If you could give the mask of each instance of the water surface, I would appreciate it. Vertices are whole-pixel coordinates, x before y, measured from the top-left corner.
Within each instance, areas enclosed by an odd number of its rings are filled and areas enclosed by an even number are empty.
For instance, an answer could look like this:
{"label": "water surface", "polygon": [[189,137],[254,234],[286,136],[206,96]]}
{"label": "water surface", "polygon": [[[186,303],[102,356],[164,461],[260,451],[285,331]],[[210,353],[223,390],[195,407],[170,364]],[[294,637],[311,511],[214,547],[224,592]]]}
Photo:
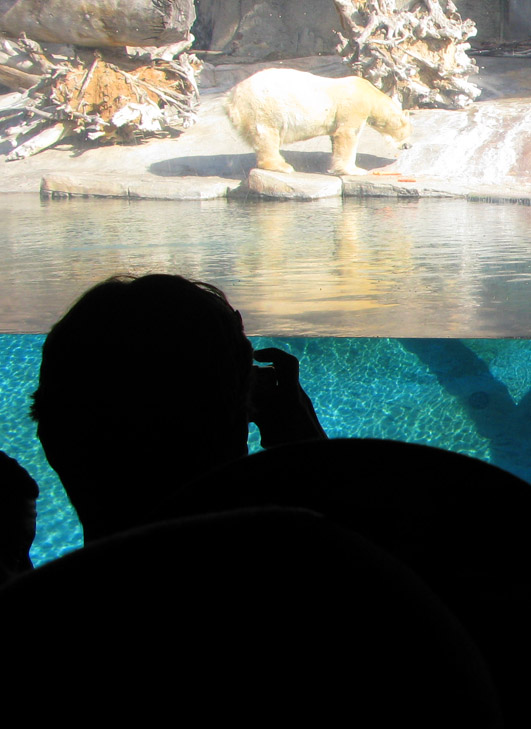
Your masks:
{"label": "water surface", "polygon": [[497,337],[526,337],[531,335],[531,206],[473,203],[462,200],[427,199],[404,201],[375,198],[302,202],[168,201],[129,201],[117,199],[41,200],[35,195],[5,195],[0,198],[0,332],[44,332],[87,287],[112,274],[128,272],[168,271],[218,284],[241,311],[249,334],[275,336]]}

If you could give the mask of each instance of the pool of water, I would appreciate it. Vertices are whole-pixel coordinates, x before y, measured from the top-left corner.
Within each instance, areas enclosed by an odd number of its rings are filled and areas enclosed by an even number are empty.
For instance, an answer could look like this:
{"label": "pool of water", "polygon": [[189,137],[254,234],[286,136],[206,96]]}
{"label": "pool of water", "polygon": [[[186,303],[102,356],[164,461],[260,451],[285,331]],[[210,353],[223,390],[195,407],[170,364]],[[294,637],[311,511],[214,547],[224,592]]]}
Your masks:
{"label": "pool of water", "polygon": [[[38,529],[32,553],[36,565],[81,545],[81,528],[58,480],[45,459],[28,416],[29,396],[36,386],[44,333],[88,287],[113,273],[167,271],[218,284],[241,313],[254,346],[282,346],[301,359],[301,377],[329,437],[343,436],[388,438],[428,444],[465,453],[497,464],[531,482],[531,327],[531,207],[471,203],[461,200],[328,200],[305,203],[207,201],[195,202],[100,200],[41,200],[35,195],[0,195],[0,447],[26,467],[40,485]],[[249,441],[251,452],[259,448],[257,431],[252,430]]]}
{"label": "pool of water", "polygon": [[224,289],[235,306],[242,312],[248,334],[264,336],[435,337],[531,337],[531,206],[472,203],[463,200],[427,199],[409,201],[375,198],[302,202],[168,201],[134,201],[103,199],[40,200],[37,195],[0,195],[0,332],[43,332],[93,283],[118,272],[170,271],[212,282]]}
{"label": "pool of water", "polygon": [[[377,437],[429,444],[474,456],[496,464],[531,482],[531,340],[351,338],[323,338],[251,337],[254,347],[280,346],[300,358],[302,383],[313,401],[321,421],[329,437]],[[82,537],[80,526],[58,479],[48,465],[35,434],[35,425],[28,417],[29,397],[36,386],[44,334],[1,334],[0,339],[0,448],[19,461],[39,483],[41,492],[38,504],[38,529],[32,552],[34,564],[41,564],[81,545]],[[250,452],[259,450],[258,433],[252,429],[249,439]]]}

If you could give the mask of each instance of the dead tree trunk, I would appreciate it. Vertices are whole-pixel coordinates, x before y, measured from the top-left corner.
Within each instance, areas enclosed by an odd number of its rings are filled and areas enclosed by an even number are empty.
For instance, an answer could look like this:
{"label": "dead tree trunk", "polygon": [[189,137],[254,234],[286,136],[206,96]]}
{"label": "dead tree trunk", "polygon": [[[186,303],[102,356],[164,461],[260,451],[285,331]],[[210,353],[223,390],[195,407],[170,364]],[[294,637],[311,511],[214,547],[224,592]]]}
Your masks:
{"label": "dead tree trunk", "polygon": [[44,0],[0,0],[0,33],[17,38],[24,32],[28,37],[41,42],[63,43],[94,47],[117,46],[161,46],[185,40],[195,19],[194,0]]}
{"label": "dead tree trunk", "polygon": [[[66,57],[45,52],[36,42],[23,38],[9,44],[10,53],[18,48],[21,66],[28,60],[28,48],[32,55],[33,69],[43,71],[38,75],[0,64],[0,81],[22,92],[10,105],[0,109],[0,140],[8,143],[13,150],[6,157],[7,161],[20,159],[37,153],[67,136],[76,136],[83,140],[97,140],[108,143],[136,141],[154,135],[166,135],[185,129],[194,122],[199,101],[199,95],[196,78],[202,64],[194,55],[181,52],[174,56],[171,52],[172,46],[150,51],[137,48],[128,53],[118,53],[113,49],[92,50],[79,48]],[[17,56],[9,55],[12,63]]]}
{"label": "dead tree trunk", "polygon": [[356,75],[364,77],[390,96],[400,101],[404,108],[437,107],[456,109],[468,106],[480,93],[480,89],[468,81],[468,76],[478,72],[476,62],[465,54],[471,45],[466,40],[477,33],[475,23],[470,20],[462,20],[452,0],[429,0],[411,1],[403,10],[397,11],[395,0],[333,0],[341,20],[342,32],[337,33],[339,40],[338,51]]}
{"label": "dead tree trunk", "polygon": [[0,84],[7,86],[8,88],[16,90],[21,89],[28,89],[30,88],[40,81],[40,76],[36,75],[8,66],[0,65]]}

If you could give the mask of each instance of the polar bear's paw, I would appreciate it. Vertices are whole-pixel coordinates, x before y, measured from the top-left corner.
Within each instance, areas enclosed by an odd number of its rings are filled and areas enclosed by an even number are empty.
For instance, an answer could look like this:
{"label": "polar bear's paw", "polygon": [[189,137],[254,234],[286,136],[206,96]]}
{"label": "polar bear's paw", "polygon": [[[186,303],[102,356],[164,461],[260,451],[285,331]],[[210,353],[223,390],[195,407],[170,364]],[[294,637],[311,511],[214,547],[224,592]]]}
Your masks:
{"label": "polar bear's paw", "polygon": [[328,171],[328,173],[337,175],[346,176],[368,175],[368,170],[355,166],[339,166],[337,165],[332,167]]}
{"label": "polar bear's paw", "polygon": [[271,162],[258,162],[258,168],[266,170],[280,172],[289,174],[294,172],[294,168],[289,164],[282,160],[281,161]]}

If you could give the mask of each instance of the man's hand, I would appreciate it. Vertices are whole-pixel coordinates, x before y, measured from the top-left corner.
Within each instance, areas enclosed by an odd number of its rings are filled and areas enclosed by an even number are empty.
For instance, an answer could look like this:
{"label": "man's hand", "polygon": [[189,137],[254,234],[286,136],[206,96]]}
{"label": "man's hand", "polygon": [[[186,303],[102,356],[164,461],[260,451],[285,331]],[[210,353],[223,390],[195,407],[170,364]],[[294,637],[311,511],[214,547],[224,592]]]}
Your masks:
{"label": "man's hand", "polygon": [[272,363],[271,367],[254,367],[249,396],[249,420],[258,426],[261,436],[261,445],[265,448],[292,442],[316,439],[323,439],[327,437],[319,422],[311,401],[300,385],[299,378],[299,363],[296,357],[276,348],[266,348],[254,351],[254,360],[263,363]]}

